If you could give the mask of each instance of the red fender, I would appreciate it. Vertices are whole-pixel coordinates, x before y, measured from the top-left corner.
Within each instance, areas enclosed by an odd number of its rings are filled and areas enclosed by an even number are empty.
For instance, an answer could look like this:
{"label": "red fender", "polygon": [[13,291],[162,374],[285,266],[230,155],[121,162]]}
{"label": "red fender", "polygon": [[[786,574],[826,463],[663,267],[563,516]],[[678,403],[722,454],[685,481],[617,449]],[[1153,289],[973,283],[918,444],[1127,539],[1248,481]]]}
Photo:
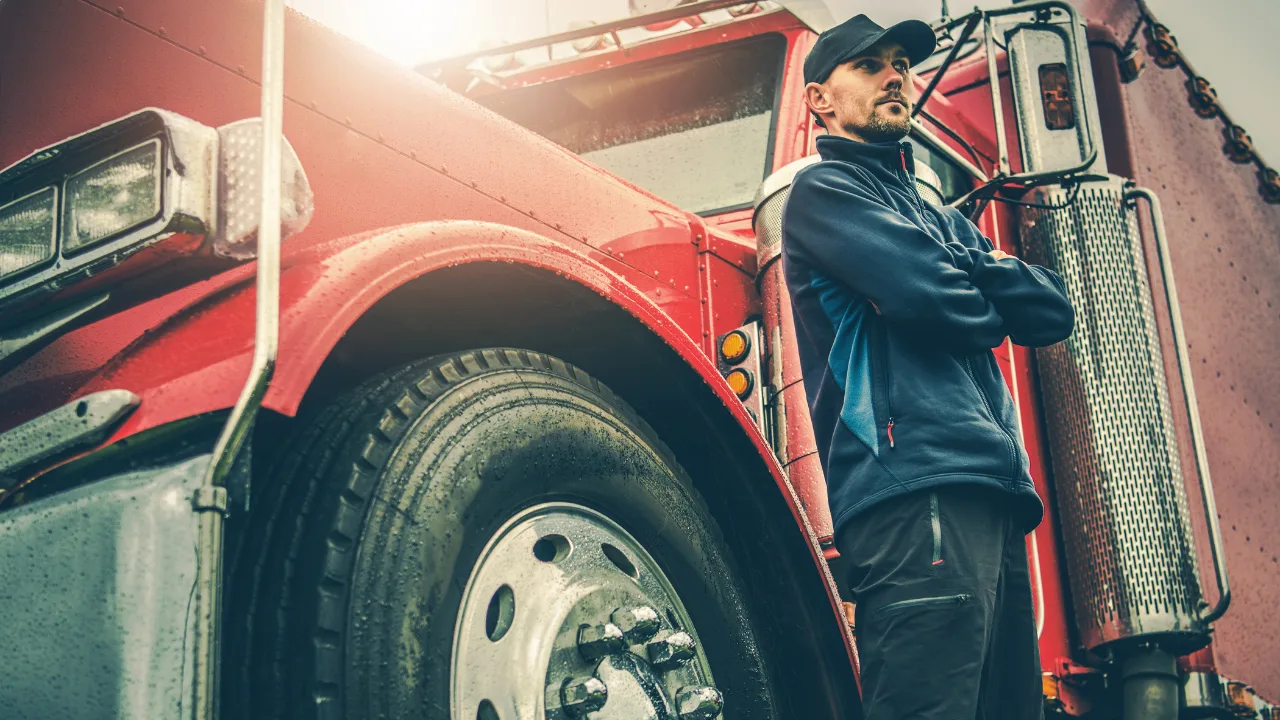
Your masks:
{"label": "red fender", "polygon": [[[856,653],[836,587],[808,517],[774,454],[703,349],[647,296],[601,263],[607,255],[591,248],[590,255],[529,231],[498,224],[469,221],[442,221],[404,225],[318,243],[286,256],[281,278],[279,361],[263,406],[278,413],[294,415],[315,374],[344,333],[373,305],[397,287],[437,269],[472,262],[511,262],[551,271],[590,288],[634,316],[690,364],[749,435],[806,540],[814,562],[820,573],[856,674]],[[120,314],[142,316],[121,320],[118,335],[138,338],[124,348],[101,350],[115,354],[75,392],[75,396],[113,388],[130,389],[142,399],[138,408],[105,444],[187,417],[232,407],[246,380],[253,350],[255,286],[255,264],[241,266],[200,284]],[[73,332],[44,350],[16,373],[42,385],[33,375],[75,377],[74,365],[92,364]],[[111,331],[89,326],[96,340]],[[137,337],[143,318],[153,318],[150,326]]]}

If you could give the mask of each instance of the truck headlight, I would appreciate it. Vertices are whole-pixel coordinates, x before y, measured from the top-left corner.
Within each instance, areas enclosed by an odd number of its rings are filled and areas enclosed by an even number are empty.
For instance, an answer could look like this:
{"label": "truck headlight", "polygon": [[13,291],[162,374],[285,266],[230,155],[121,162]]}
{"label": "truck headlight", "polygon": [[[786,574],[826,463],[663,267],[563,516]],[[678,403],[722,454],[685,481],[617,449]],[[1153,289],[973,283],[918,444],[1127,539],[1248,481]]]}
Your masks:
{"label": "truck headlight", "polygon": [[66,183],[63,234],[64,253],[72,254],[92,245],[156,219],[162,211],[161,193],[163,168],[160,140],[155,139],[106,159],[68,178]]}
{"label": "truck headlight", "polygon": [[57,199],[55,187],[48,187],[12,201],[0,208],[0,278],[40,265],[52,258],[56,252],[55,221]]}
{"label": "truck headlight", "polygon": [[[138,270],[161,272],[182,256],[199,254],[239,261],[252,259],[257,251],[261,120],[255,117],[214,128],[165,110],[147,108],[35,152],[0,172],[0,324],[41,307],[43,301],[92,276],[107,285]],[[314,210],[312,190],[293,147],[285,139],[283,148],[281,239],[302,231]],[[149,261],[128,262],[146,249]]]}

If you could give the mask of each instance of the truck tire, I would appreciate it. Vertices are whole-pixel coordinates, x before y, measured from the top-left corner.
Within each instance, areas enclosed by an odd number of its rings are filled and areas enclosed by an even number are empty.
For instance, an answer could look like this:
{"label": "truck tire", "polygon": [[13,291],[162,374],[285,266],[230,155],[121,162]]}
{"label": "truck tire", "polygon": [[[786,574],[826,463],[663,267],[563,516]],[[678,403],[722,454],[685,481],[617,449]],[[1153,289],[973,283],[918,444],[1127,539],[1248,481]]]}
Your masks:
{"label": "truck tire", "polygon": [[376,377],[298,425],[254,482],[258,492],[229,575],[224,617],[222,717],[471,720],[580,717],[599,706],[590,718],[711,717],[721,697],[724,717],[739,720],[776,718],[773,692],[744,591],[719,531],[693,484],[649,426],[609,390],[579,369],[547,355],[515,349],[485,349],[420,361]]}

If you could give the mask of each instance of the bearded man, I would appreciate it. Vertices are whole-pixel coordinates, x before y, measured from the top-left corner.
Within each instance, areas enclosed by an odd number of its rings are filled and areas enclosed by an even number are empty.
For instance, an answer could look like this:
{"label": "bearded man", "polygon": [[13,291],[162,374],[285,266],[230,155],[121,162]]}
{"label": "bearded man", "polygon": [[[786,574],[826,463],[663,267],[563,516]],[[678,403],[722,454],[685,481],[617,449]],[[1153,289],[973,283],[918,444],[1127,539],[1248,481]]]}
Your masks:
{"label": "bearded man", "polygon": [[821,34],[804,64],[807,106],[829,133],[816,141],[822,161],[798,173],[784,212],[783,262],[794,311],[806,394],[827,484],[845,585],[856,601],[856,636],[861,662],[864,712],[867,720],[1035,720],[1042,717],[1039,655],[1024,536],[1038,525],[1043,511],[1016,428],[1015,407],[992,351],[1008,339],[1033,348],[1062,341],[1073,331],[1074,313],[1057,274],[1001,252],[958,210],[926,204],[915,188],[909,130],[914,91],[910,67],[931,56],[935,35],[926,23],[910,20],[886,29],[861,15]]}

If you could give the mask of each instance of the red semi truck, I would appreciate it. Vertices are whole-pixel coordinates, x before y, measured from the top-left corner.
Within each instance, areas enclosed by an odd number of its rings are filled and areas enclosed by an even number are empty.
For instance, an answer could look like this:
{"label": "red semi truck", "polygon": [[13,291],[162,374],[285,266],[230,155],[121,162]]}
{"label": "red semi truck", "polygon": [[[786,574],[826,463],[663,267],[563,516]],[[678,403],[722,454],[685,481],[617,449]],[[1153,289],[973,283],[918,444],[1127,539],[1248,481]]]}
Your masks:
{"label": "red semi truck", "polygon": [[[821,3],[704,0],[408,70],[301,16],[248,0],[213,5],[141,0],[4,0],[0,8],[0,358],[0,718],[171,718],[858,718],[857,656],[798,366],[778,259],[781,210],[793,174],[812,160],[817,129],[802,102],[801,64],[817,33],[834,21]],[[1095,718],[1280,718],[1280,639],[1270,610],[1280,588],[1276,354],[1280,354],[1280,183],[1179,52],[1174,37],[1136,0],[1030,3],[938,21],[939,52],[920,68],[912,135],[921,197],[962,208],[1000,248],[1058,269],[1078,311],[1072,338],[1036,352],[1006,344],[996,355],[1013,392],[1046,520],[1029,538],[1048,713]]]}

